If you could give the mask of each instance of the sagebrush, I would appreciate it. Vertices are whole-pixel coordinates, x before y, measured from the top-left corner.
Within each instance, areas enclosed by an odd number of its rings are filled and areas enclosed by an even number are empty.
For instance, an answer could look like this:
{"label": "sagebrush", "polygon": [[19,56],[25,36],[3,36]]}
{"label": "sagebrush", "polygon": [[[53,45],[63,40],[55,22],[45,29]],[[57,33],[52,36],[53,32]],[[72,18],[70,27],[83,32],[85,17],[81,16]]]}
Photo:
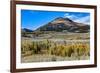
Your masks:
{"label": "sagebrush", "polygon": [[48,40],[38,41],[33,41],[27,40],[23,40],[21,44],[21,48],[22,56],[25,56],[37,54],[43,54],[52,55],[64,57],[68,57],[77,56],[75,57],[84,56],[89,56],[90,54],[90,47],[89,43],[76,42],[72,43],[68,44],[70,43],[67,43],[67,41],[63,41],[64,43],[63,44],[61,43],[54,42],[47,39]]}

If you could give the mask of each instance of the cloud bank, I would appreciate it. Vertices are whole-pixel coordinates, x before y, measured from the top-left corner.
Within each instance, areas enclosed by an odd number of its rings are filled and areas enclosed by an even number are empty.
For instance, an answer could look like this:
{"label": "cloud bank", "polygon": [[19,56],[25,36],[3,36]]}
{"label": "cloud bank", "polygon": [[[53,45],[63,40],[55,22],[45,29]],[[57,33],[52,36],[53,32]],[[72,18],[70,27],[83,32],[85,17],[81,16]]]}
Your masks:
{"label": "cloud bank", "polygon": [[65,13],[64,16],[65,18],[69,18],[76,22],[88,24],[90,24],[90,15],[86,15],[79,13],[81,14],[77,14]]}

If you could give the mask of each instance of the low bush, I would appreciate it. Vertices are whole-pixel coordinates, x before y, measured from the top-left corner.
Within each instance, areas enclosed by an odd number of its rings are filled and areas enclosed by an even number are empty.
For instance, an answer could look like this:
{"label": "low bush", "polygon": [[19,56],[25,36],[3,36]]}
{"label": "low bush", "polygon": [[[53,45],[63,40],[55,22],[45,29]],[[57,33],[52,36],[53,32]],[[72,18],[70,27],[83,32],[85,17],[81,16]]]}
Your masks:
{"label": "low bush", "polygon": [[48,40],[38,41],[32,41],[24,40],[23,42],[22,40],[21,49],[22,54],[26,54],[26,52],[30,51],[33,51],[31,52],[30,52],[30,54],[31,56],[31,53],[34,54],[47,54],[52,55],[65,57],[80,56],[85,56],[83,55],[88,56],[90,55],[90,48],[89,43],[87,43],[77,42],[68,44],[65,40],[64,43],[65,44],[59,44],[59,43]]}

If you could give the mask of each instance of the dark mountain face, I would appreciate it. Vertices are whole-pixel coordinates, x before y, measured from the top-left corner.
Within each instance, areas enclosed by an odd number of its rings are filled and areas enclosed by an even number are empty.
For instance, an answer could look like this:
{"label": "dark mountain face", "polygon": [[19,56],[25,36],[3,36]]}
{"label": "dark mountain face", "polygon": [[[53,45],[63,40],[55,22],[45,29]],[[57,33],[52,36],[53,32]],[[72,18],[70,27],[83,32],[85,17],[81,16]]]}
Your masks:
{"label": "dark mountain face", "polygon": [[32,30],[25,28],[24,28],[20,31],[25,32],[34,32]]}
{"label": "dark mountain face", "polygon": [[73,21],[68,18],[64,18],[61,17],[57,18],[43,26],[37,29],[36,31],[60,31],[63,32],[61,31],[74,32],[89,32],[90,26],[82,23],[78,23]]}

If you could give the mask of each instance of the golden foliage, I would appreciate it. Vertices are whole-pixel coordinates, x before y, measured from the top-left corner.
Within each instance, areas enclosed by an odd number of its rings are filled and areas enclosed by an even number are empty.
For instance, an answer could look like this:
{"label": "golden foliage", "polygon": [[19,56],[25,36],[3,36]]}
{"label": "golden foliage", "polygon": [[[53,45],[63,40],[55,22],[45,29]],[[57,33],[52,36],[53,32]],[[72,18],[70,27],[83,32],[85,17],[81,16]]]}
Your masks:
{"label": "golden foliage", "polygon": [[31,51],[30,55],[33,54],[46,54],[58,56],[66,57],[77,56],[77,57],[80,56],[89,56],[90,50],[90,48],[89,43],[81,43],[83,42],[78,43],[80,42],[76,43],[78,42],[68,44],[65,40],[64,43],[65,44],[61,44],[54,42],[53,42],[49,40],[38,41],[34,41],[24,40],[23,42],[22,40],[21,48],[22,54],[24,54],[25,56],[26,52],[27,52]]}

